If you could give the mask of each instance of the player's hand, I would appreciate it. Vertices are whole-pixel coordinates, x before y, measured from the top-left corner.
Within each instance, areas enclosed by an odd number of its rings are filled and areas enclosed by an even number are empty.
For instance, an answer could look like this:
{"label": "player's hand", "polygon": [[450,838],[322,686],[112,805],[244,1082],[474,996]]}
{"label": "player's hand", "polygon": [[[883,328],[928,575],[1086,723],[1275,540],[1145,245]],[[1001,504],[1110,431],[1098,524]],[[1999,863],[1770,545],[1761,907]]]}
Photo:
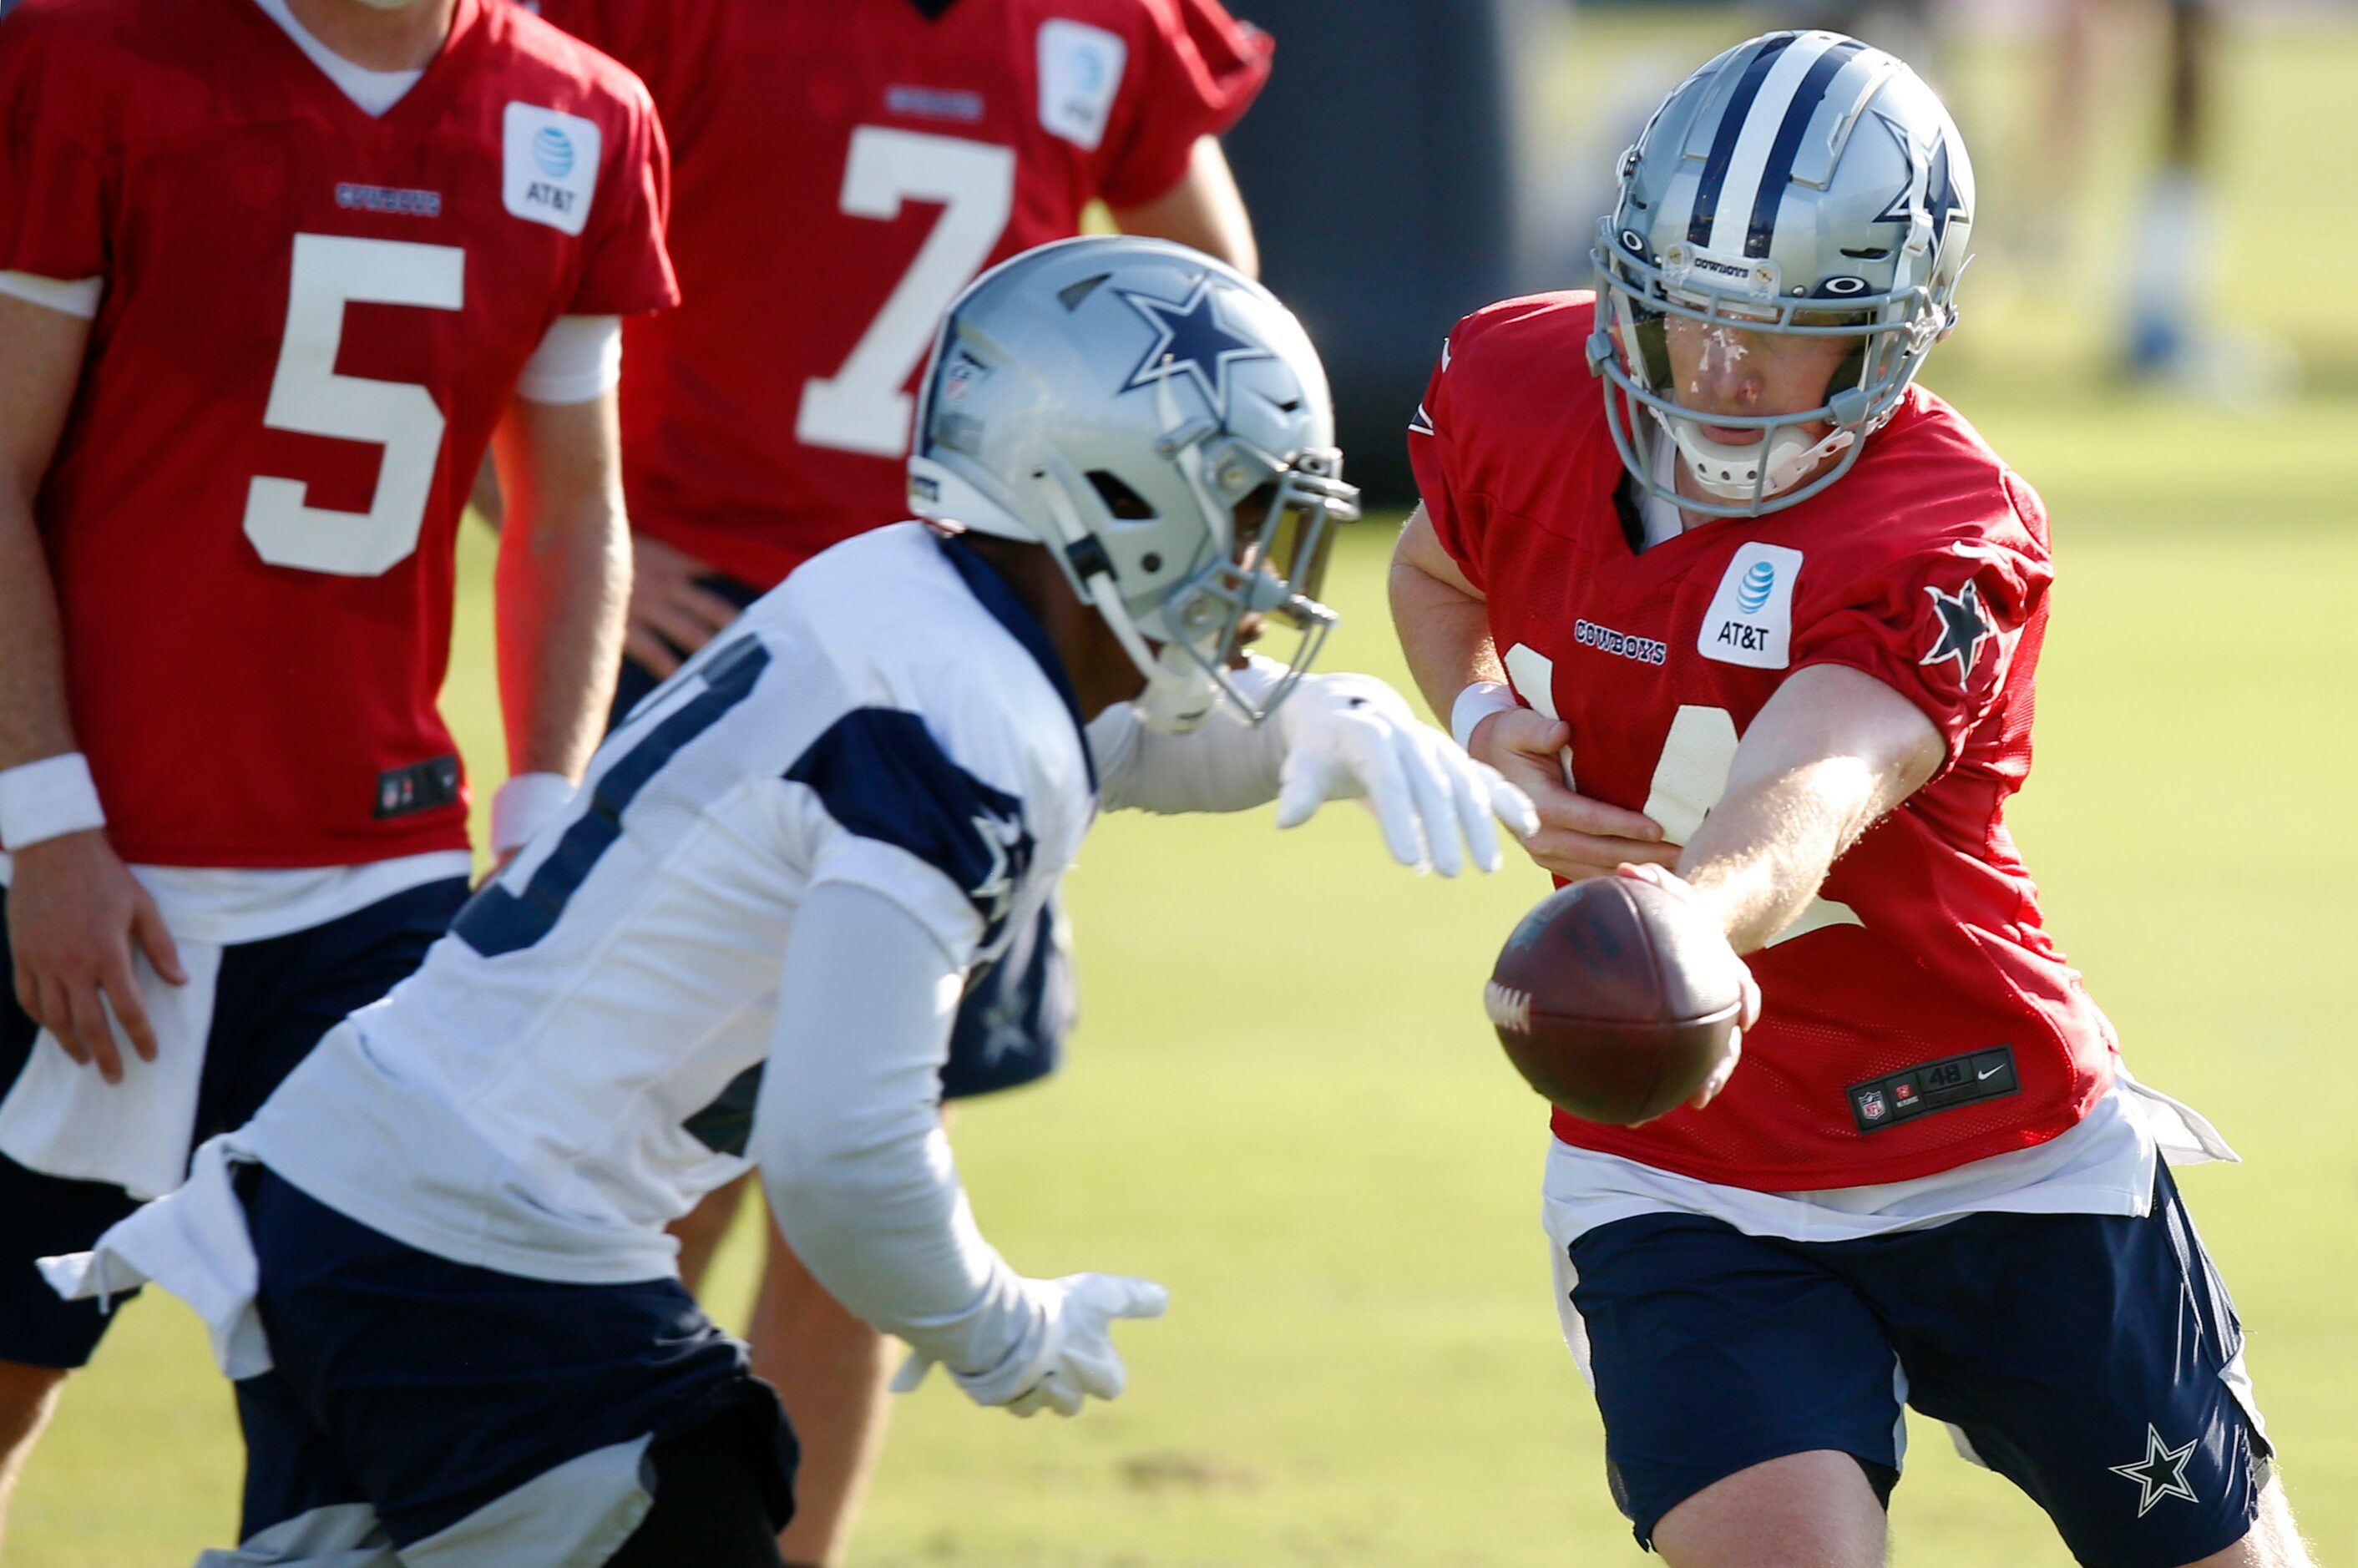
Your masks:
{"label": "player's hand", "polygon": [[667,678],[690,655],[739,617],[738,607],[701,585],[698,579],[712,573],[710,566],[644,533],[633,532],[633,574],[624,639],[624,652],[659,679]]}
{"label": "player's hand", "polygon": [[[1736,1027],[1732,1028],[1723,1054],[1694,1096],[1686,1104],[1698,1110],[1705,1107],[1725,1088],[1740,1061],[1743,1033],[1758,1023],[1763,1005],[1761,989],[1748,968],[1730,946],[1726,958],[1738,968],[1743,1001]],[[1705,903],[1700,892],[1675,872],[1658,865],[1625,863],[1615,868],[1615,874],[1652,884],[1695,906]],[[1717,915],[1711,915],[1711,924],[1717,925]]]}
{"label": "player's hand", "polygon": [[1623,863],[1675,865],[1680,849],[1663,841],[1662,828],[1650,817],[1577,794],[1567,785],[1563,754],[1571,741],[1569,726],[1529,709],[1518,708],[1487,715],[1469,734],[1470,752],[1527,795],[1536,810],[1539,831],[1524,836],[1523,849],[1541,868],[1572,881],[1608,874]]}
{"label": "player's hand", "polygon": [[[1126,1370],[1109,1336],[1113,1323],[1120,1319],[1158,1317],[1167,1309],[1168,1294],[1163,1286],[1145,1279],[1083,1272],[1054,1280],[1024,1280],[1022,1288],[1044,1314],[1044,1329],[1029,1354],[981,1374],[953,1374],[958,1385],[979,1405],[1002,1407],[1025,1419],[1045,1409],[1068,1418],[1079,1412],[1087,1398],[1111,1400],[1126,1389]],[[914,1358],[894,1385],[902,1390],[914,1387],[925,1365]]]}
{"label": "player's hand", "polygon": [[1504,863],[1493,818],[1527,838],[1541,824],[1530,800],[1492,768],[1473,760],[1446,736],[1418,720],[1400,695],[1379,679],[1357,674],[1306,677],[1273,717],[1286,743],[1277,802],[1277,826],[1290,828],[1308,819],[1325,800],[1363,797],[1379,820],[1390,853],[1402,865],[1455,877],[1465,866],[1460,839],[1480,870],[1495,873]]}
{"label": "player's hand", "polygon": [[52,1032],[75,1063],[95,1065],[109,1085],[121,1082],[124,1068],[106,1011],[109,1004],[141,1059],[155,1061],[157,1044],[134,977],[134,946],[172,985],[187,983],[177,948],[154,900],[114,853],[101,828],[46,839],[16,851],[6,907],[16,998],[27,1015]]}

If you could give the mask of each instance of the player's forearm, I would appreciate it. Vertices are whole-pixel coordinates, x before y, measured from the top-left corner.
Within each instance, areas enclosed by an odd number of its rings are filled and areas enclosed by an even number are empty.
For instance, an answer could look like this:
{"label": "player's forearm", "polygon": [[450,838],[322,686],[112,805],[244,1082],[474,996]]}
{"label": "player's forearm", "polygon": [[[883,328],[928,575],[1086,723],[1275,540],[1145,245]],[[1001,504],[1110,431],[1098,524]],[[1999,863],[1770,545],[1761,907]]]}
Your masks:
{"label": "player's forearm", "polygon": [[546,773],[578,778],[599,741],[618,667],[630,571],[628,533],[617,479],[609,459],[593,449],[597,438],[578,428],[551,431],[548,426],[579,426],[584,411],[519,404],[502,437],[502,481],[508,499],[496,573],[498,665],[511,774]]}
{"label": "player's forearm", "polygon": [[0,771],[75,750],[66,693],[60,623],[49,566],[29,508],[23,497],[0,490]]}
{"label": "player's forearm", "polygon": [[503,528],[497,582],[499,664],[511,773],[548,773],[578,779],[598,741],[613,690],[629,579],[627,532],[618,506],[556,520],[515,507]]}
{"label": "player's forearm", "polygon": [[90,326],[86,319],[0,294],[0,770],[75,750],[66,693],[61,625],[50,571],[33,509],[79,381]]}
{"label": "player's forearm", "polygon": [[1806,763],[1728,791],[1684,849],[1676,871],[1704,897],[1739,955],[1762,947],[1809,907],[1836,859],[1881,813],[1870,770],[1855,758],[1834,758]]}
{"label": "player's forearm", "polygon": [[1836,665],[1816,665],[1799,671],[1781,686],[1743,737],[1723,795],[1684,849],[1678,870],[1714,907],[1737,952],[1749,952],[1767,943],[1806,908],[1838,858],[1865,832],[1933,775],[1946,754],[1938,730],[1909,699],[1864,672]]}
{"label": "player's forearm", "polygon": [[837,1170],[819,1162],[782,1163],[773,1155],[763,1162],[765,1190],[781,1233],[811,1272],[847,1310],[882,1331],[896,1335],[923,1355],[968,1375],[989,1371],[1022,1348],[1033,1326],[1014,1273],[980,1233],[956,1175],[947,1141],[936,1116],[922,1134],[913,1128],[841,1160]]}
{"label": "player's forearm", "polygon": [[1507,676],[1490,632],[1486,600],[1459,581],[1454,568],[1440,569],[1429,557],[1440,548],[1420,510],[1411,520],[1390,568],[1389,593],[1393,622],[1412,676],[1432,711],[1446,722],[1457,697],[1476,682],[1506,682]]}

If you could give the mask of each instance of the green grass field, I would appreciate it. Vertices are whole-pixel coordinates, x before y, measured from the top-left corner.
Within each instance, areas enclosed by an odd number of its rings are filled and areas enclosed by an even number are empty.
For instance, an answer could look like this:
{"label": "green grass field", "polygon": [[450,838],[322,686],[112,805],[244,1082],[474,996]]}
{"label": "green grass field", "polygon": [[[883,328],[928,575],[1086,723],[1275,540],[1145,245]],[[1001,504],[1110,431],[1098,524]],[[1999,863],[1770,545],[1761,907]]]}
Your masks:
{"label": "green grass field", "polygon": [[[1557,1336],[1536,1199],[1545,1119],[1497,1055],[1476,1001],[1497,940],[1546,882],[1528,869],[1478,884],[1417,880],[1389,865],[1364,815],[1345,806],[1286,837],[1261,812],[1223,820],[1109,819],[1072,881],[1086,1013],[1070,1069],[1052,1085],[970,1110],[957,1141],[985,1227],[1027,1271],[1110,1269],[1155,1275],[1173,1287],[1172,1315],[1126,1331],[1133,1391],[1080,1421],[1021,1423],[971,1408],[942,1380],[905,1402],[856,1557],[860,1568],[1206,1568],[1212,1564],[1530,1565],[1639,1560],[1606,1495],[1595,1411]],[[2250,1163],[2193,1172],[2184,1184],[2252,1332],[2251,1363],[2296,1501],[2323,1563],[2358,1560],[2358,1314],[2352,1306],[2358,1150],[2339,1091],[2358,936],[2350,673],[2358,661],[2358,510],[2348,478],[2358,399],[2323,394],[2258,417],[2097,390],[2051,324],[2069,312],[2007,289],[1937,379],[2050,498],[2063,575],[2043,675],[2039,766],[2014,816],[2058,934],[2120,1026],[2139,1075],[2208,1110]],[[22,1568],[157,1568],[231,1541],[241,1458],[228,1400],[189,1313],[154,1296],[135,1306],[70,1396],[22,1485],[5,1561]],[[2309,348],[2323,384],[2358,384],[2358,308],[2288,260],[2354,249],[2349,204],[2295,198],[2304,169],[2351,189],[2337,163],[2358,136],[2358,28],[2342,25],[2238,46],[2236,258],[2255,266],[2286,251],[2232,309]],[[1893,1509],[1898,1562],[1943,1568],[2032,1568],[2068,1561],[2034,1508],[1923,1425]],[[481,539],[470,537],[468,604],[448,703],[487,795],[498,764]],[[1379,590],[1388,529],[1370,523],[1344,550],[1333,597],[1349,617],[1330,662],[1401,676]],[[748,1218],[713,1293],[724,1319],[741,1315],[754,1240]]]}

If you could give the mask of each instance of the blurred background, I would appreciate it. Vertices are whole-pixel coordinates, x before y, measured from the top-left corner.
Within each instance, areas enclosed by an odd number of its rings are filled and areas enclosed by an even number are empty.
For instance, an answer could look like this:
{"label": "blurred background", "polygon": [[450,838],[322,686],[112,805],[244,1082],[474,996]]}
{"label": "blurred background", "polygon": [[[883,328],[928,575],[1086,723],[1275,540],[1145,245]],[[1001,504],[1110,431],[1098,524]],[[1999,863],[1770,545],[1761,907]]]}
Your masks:
{"label": "blurred background", "polygon": [[2343,44],[2358,11],[2342,0],[1814,0],[1735,6],[1679,0],[1258,0],[1239,7],[1280,39],[1272,87],[1228,141],[1262,237],[1265,279],[1309,320],[1334,373],[1352,471],[1384,498],[1406,505],[1412,484],[1397,433],[1421,394],[1442,334],[1466,310],[1518,293],[1586,285],[1589,249],[1617,158],[1670,87],[1717,49],[1774,26],[1822,26],[1855,34],[1906,58],[1942,92],[1963,133],[1980,179],[1976,265],[1961,297],[1973,327],[1934,361],[1933,382],[1987,373],[2002,384],[2040,384],[2061,373],[2082,384],[2164,389],[2225,407],[2284,402],[2306,384],[2346,390],[2358,381],[2358,313],[2264,281],[2294,247],[2346,242],[2358,220],[2327,194],[2358,188],[2327,121],[2327,101],[2357,82]]}
{"label": "blurred background", "polygon": [[[1281,39],[1276,79],[1230,141],[1275,286],[1309,320],[1338,387],[1351,467],[1391,510],[1352,531],[1331,586],[1346,622],[1329,662],[1403,678],[1383,604],[1382,564],[1406,492],[1400,436],[1451,320],[1503,294],[1586,283],[1585,248],[1615,159],[1667,87],[1717,49],[1788,20],[1844,25],[1906,52],[1948,97],[1974,157],[1980,195],[1963,325],[1927,374],[2048,497],[2061,574],[2041,679],[2039,767],[2012,816],[2060,938],[2116,1022],[2139,1076],[2210,1112],[2247,1163],[2193,1171],[2183,1184],[2251,1332],[2251,1364],[2295,1504],[2324,1563],[2358,1563],[2357,1142],[2342,1104],[2358,939],[2353,678],[2358,661],[2358,297],[2348,278],[2358,247],[2358,7],[2347,3],[1994,0],[1876,7],[1563,4],[1556,0],[1235,0]],[[1595,1410],[1558,1338],[1538,1213],[1543,1111],[1502,1064],[1477,1002],[1498,941],[1547,882],[1528,866],[1479,884],[1417,880],[1390,867],[1362,813],[1342,806],[1282,837],[1268,818],[1106,821],[1072,882],[1084,1011],[1071,1068],[1044,1087],[968,1108],[956,1139],[985,1227],[1028,1272],[1121,1269],[1170,1283],[1172,1315],[1128,1332],[1131,1393],[1079,1422],[1018,1423],[971,1408],[939,1379],[907,1401],[855,1555],[860,1568],[1207,1568],[1214,1564],[1525,1565],[1642,1562],[1606,1493]],[[230,1539],[241,1453],[197,1324],[174,1302],[146,1299],[109,1339],[30,1466],[5,1558],[14,1568],[156,1568]],[[1920,1423],[1893,1508],[1897,1563],[1949,1568],[2033,1568],[2069,1561],[2033,1506]],[[471,529],[449,708],[482,802],[500,779],[485,535]],[[745,1215],[711,1293],[724,1321],[742,1322],[759,1212]]]}

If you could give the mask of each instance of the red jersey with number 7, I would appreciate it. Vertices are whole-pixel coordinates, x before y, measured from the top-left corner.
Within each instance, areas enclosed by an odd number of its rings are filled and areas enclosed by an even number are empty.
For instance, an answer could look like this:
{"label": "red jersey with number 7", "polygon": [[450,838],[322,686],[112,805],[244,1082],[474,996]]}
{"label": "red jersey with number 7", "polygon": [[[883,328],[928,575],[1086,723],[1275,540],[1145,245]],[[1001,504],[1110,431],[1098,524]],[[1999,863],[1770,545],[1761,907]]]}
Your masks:
{"label": "red jersey with number 7", "polygon": [[1841,857],[1808,910],[1748,961],[1764,991],[1764,1012],[1728,1087],[1712,1106],[1626,1129],[1555,1117],[1563,1141],[1719,1184],[1774,1192],[1909,1180],[2052,1138],[2076,1123],[2112,1081],[2113,1030],[2042,927],[2035,889],[2004,823],[2004,805],[2028,773],[2034,677],[2053,573],[2042,503],[1951,407],[1917,386],[1843,479],[1820,495],[1759,519],[1716,520],[1641,550],[1642,529],[1585,356],[1594,297],[1570,292],[1508,301],[1466,318],[1454,331],[1409,438],[1421,491],[1439,539],[1486,599],[1491,632],[1521,701],[1570,725],[1574,786],[1584,795],[1650,815],[1682,844],[1722,795],[1740,738],[1784,680],[1810,665],[1848,665],[1883,683],[1921,708],[1947,746],[1939,773]]}
{"label": "red jersey with number 7", "polygon": [[648,94],[630,73],[586,46],[499,0],[458,0],[450,37],[415,86],[379,119],[361,111],[253,0],[27,0],[0,23],[0,270],[104,283],[78,392],[36,507],[62,610],[70,714],[122,853],[133,862],[233,868],[343,865],[466,845],[466,810],[454,746],[436,708],[450,641],[455,530],[476,469],[524,364],[558,316],[649,312],[677,298],[661,241],[667,163]]}
{"label": "red jersey with number 7", "polygon": [[1022,250],[1076,234],[1092,200],[1130,207],[1168,193],[1186,172],[1194,143],[1240,116],[1267,78],[1271,45],[1210,0],[833,0],[822,5],[709,0],[540,0],[540,11],[640,72],[660,108],[678,168],[669,239],[686,297],[682,308],[628,329],[622,392],[626,482],[633,526],[758,589],[774,585],[804,559],[853,534],[903,517],[914,379],[943,308],[982,269]]}

